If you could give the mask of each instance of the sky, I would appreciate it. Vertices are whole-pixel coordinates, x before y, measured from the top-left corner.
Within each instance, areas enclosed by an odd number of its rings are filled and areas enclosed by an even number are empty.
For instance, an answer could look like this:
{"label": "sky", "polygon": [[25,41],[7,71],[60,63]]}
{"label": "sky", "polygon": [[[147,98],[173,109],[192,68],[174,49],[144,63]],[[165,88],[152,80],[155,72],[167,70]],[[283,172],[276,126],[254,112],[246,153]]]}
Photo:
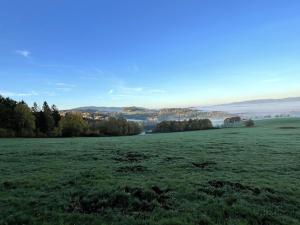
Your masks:
{"label": "sky", "polygon": [[50,104],[56,104],[61,110],[81,106],[139,106],[152,108],[169,107],[180,107],[210,105],[254,99],[277,98],[300,96],[300,0],[294,0],[136,0],[50,0],[0,0],[0,95],[19,100],[25,100],[30,106],[35,102],[41,104],[45,100]]}

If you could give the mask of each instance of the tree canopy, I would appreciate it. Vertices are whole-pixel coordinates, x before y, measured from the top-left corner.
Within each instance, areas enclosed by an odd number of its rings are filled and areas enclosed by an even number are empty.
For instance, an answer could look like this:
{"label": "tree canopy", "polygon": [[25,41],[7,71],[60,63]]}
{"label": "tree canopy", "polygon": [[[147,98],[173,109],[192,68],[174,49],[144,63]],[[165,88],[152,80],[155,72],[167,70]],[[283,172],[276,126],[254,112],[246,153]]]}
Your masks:
{"label": "tree canopy", "polygon": [[202,130],[209,129],[213,128],[211,121],[208,119],[197,119],[193,120],[189,119],[191,120],[179,121],[164,121],[160,123],[157,124],[154,130],[154,132],[176,132],[185,131]]}
{"label": "tree canopy", "polygon": [[0,137],[53,137],[64,136],[68,137],[79,136],[110,136],[133,135],[139,134],[141,131],[141,126],[137,123],[128,121],[122,118],[110,118],[107,120],[85,120],[80,113],[68,113],[62,117],[58,109],[55,105],[49,106],[48,102],[44,102],[41,109],[35,102],[31,108],[23,101],[17,102],[11,99],[0,96]]}

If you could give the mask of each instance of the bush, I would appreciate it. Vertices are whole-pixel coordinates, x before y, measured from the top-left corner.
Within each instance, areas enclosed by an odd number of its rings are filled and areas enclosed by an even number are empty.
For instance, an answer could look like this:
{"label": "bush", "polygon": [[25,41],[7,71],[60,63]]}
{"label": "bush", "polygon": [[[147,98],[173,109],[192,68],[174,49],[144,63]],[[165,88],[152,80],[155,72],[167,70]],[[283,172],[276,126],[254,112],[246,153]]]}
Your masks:
{"label": "bush", "polygon": [[242,125],[241,120],[242,119],[238,116],[233,116],[235,117],[230,117],[225,119],[223,125],[223,127],[228,128],[234,127],[238,127]]}
{"label": "bush", "polygon": [[245,121],[245,126],[248,127],[253,127],[255,124],[253,120],[252,119],[248,119],[250,120]]}
{"label": "bush", "polygon": [[60,127],[62,136],[69,137],[79,136],[83,134],[88,128],[88,124],[84,120],[80,114],[68,113],[67,113],[65,117],[60,121],[59,126]]}

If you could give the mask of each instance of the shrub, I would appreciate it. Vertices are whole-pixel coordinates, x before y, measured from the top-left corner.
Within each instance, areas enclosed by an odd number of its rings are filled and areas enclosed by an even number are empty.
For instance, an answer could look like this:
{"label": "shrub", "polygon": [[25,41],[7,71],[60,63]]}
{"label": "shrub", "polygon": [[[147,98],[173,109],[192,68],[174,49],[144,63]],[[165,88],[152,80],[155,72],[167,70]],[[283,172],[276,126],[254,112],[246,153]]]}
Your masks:
{"label": "shrub", "polygon": [[245,121],[245,126],[248,127],[253,127],[255,124],[253,120],[252,119],[248,119],[250,120]]}
{"label": "shrub", "polygon": [[84,120],[80,114],[68,113],[67,113],[65,117],[60,121],[59,126],[60,127],[62,136],[68,137],[79,136],[81,135],[87,130],[88,126],[87,122],[85,121]]}
{"label": "shrub", "polygon": [[224,122],[224,123],[223,127],[227,128],[234,127],[238,127],[242,125],[241,120],[242,119],[238,116],[233,116],[235,117],[230,117],[225,119]]}

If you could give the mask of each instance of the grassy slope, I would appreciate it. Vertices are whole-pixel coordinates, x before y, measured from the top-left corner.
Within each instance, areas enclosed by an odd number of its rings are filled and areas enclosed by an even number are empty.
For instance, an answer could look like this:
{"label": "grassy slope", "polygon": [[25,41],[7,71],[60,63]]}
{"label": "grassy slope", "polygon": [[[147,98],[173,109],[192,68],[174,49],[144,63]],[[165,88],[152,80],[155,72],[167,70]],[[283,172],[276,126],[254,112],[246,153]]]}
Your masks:
{"label": "grassy slope", "polygon": [[[103,138],[37,139],[0,139],[0,224],[123,224],[272,224],[300,224],[300,119],[279,119],[258,122],[256,128],[236,128],[191,132],[125,137]],[[157,193],[151,188],[156,185],[163,193]],[[209,163],[198,168],[191,163]],[[298,129],[280,129],[280,127],[298,127]]]}

